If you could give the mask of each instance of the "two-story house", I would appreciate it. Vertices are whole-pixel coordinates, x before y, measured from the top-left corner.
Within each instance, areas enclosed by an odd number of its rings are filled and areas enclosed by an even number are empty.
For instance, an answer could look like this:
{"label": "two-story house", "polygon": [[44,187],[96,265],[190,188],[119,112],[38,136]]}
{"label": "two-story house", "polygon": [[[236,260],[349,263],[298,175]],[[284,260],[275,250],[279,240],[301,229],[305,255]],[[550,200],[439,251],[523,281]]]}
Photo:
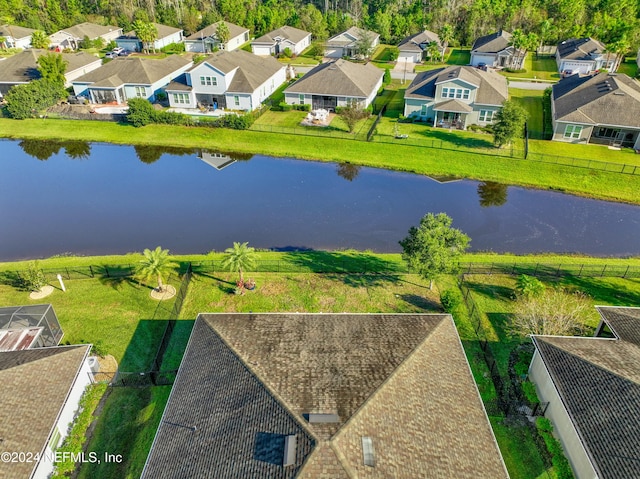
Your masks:
{"label": "two-story house", "polygon": [[467,66],[452,66],[419,73],[406,90],[404,115],[420,121],[424,121],[436,127],[441,127],[463,129],[472,124],[485,125],[492,122],[495,114],[508,98],[508,88],[506,78],[492,71],[485,71]]}
{"label": "two-story house", "polygon": [[286,66],[282,64],[272,57],[259,57],[243,50],[219,51],[196,65],[169,85],[166,89],[171,107],[194,109],[200,107],[235,110],[251,111],[259,107],[286,79]]}
{"label": "two-story house", "polygon": [[[249,29],[222,20],[206,27],[192,34],[185,39],[185,49],[187,52],[208,53],[217,50],[233,51],[237,49],[245,43],[249,41]],[[228,33],[228,37],[225,42],[220,42],[218,31],[222,24],[225,26]]]}
{"label": "two-story house", "polygon": [[570,39],[562,42],[558,44],[556,52],[556,60],[559,72],[565,72],[573,74],[587,74],[601,69],[605,69],[609,70],[615,66],[615,55],[610,53],[606,53],[606,48],[600,41],[590,38]]}

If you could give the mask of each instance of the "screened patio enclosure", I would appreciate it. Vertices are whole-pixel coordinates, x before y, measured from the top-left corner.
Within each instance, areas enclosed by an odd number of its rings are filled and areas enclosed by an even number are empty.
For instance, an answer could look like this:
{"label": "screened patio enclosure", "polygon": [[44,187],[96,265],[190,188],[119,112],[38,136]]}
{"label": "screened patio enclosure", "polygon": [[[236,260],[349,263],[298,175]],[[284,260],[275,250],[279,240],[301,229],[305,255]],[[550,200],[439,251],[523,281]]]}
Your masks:
{"label": "screened patio enclosure", "polygon": [[51,304],[36,305],[0,307],[0,343],[3,337],[5,341],[9,341],[11,336],[15,338],[19,336],[20,331],[24,331],[24,336],[37,336],[34,343],[28,347],[40,347],[57,346],[62,339],[63,333],[56,315]]}

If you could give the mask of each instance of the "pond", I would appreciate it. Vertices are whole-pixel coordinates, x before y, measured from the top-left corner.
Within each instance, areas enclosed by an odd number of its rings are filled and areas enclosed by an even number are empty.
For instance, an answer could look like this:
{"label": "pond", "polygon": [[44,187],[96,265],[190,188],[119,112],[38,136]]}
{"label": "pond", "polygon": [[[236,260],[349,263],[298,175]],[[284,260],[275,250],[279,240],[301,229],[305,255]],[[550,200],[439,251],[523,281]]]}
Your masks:
{"label": "pond", "polygon": [[445,212],[453,218],[454,225],[472,237],[471,251],[580,253],[601,256],[640,255],[640,207],[588,199],[552,192],[463,180],[459,181],[435,180],[424,176],[369,168],[270,157],[97,144],[2,140],[0,144],[0,260],[6,261],[71,253],[84,255],[126,253],[160,245],[177,254],[223,250],[236,241],[248,241],[253,247],[283,250],[310,248],[327,250],[351,248],[381,252],[400,252],[398,243],[426,212]]}

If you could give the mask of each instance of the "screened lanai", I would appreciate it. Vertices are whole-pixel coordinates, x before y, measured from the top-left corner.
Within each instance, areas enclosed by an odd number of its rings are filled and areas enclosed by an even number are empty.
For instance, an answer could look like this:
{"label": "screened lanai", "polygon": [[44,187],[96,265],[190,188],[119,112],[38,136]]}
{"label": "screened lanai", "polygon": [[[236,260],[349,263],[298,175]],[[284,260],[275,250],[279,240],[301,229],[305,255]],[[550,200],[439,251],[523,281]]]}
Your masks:
{"label": "screened lanai", "polygon": [[0,307],[0,351],[38,347],[57,346],[61,341],[63,333],[56,315],[51,304]]}

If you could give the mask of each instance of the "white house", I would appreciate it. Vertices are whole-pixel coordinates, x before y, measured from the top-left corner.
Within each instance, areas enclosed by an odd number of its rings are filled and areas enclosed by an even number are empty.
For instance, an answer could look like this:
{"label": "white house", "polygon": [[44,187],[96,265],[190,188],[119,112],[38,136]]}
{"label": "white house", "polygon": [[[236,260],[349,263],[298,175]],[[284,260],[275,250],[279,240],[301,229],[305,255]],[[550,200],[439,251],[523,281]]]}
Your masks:
{"label": "white house", "polygon": [[[185,48],[187,52],[207,53],[216,50],[221,50],[232,51],[237,49],[245,43],[249,41],[249,30],[243,27],[224,21],[219,21],[189,36],[185,40]],[[229,37],[228,41],[224,43],[220,43],[217,34],[218,29],[220,24],[225,24],[229,32]]]}
{"label": "white house", "polygon": [[323,63],[315,67],[292,85],[284,90],[286,104],[309,104],[314,109],[323,109],[334,111],[336,107],[344,107],[355,103],[362,108],[368,107],[374,99],[382,85],[383,71],[370,63],[364,65],[340,59],[333,62]]}
{"label": "white house", "polygon": [[252,52],[257,55],[277,55],[285,51],[285,49],[289,49],[293,55],[297,55],[303,52],[311,43],[311,33],[293,27],[285,26],[270,32],[256,39],[251,42]]}
{"label": "white house", "polygon": [[606,54],[606,48],[601,42],[589,37],[588,38],[570,39],[562,42],[558,44],[556,52],[556,59],[559,73],[571,71],[572,74],[587,74],[602,69],[610,70],[615,64],[615,54]]}
{"label": "white house", "polygon": [[426,30],[404,38],[398,46],[399,53],[398,57],[398,61],[418,63],[422,62],[425,56],[425,52],[428,48],[430,44],[435,43],[438,47],[439,50],[443,50],[439,36],[436,33]]}
{"label": "white house", "polygon": [[484,127],[493,121],[495,113],[499,110],[508,97],[508,88],[506,78],[493,71],[485,71],[469,66],[452,66],[433,70],[419,73],[406,90],[404,115],[413,119],[427,122],[437,127],[464,129],[473,123]]}
{"label": "white house", "polygon": [[72,82],[75,94],[88,97],[92,103],[102,104],[107,103],[123,104],[130,98],[144,98],[154,102],[157,93],[165,87],[175,78],[181,75],[192,65],[192,61],[177,55],[172,55],[160,60],[137,57],[119,57],[104,65],[100,68],[77,79]]}
{"label": "white house", "polygon": [[59,31],[49,36],[50,42],[50,47],[60,50],[69,49],[74,50],[78,49],[80,42],[86,37],[90,40],[101,39],[106,44],[115,40],[123,34],[122,28],[116,26],[106,25],[107,26],[86,22]]}
{"label": "white house", "polygon": [[490,67],[511,67],[517,53],[511,43],[512,34],[503,30],[501,30],[492,34],[477,38],[472,47],[470,64],[475,67],[483,64]]}
{"label": "white house", "polygon": [[[174,43],[182,43],[184,39],[183,34],[183,30],[178,28],[168,26],[156,23],[153,23],[157,31],[157,38],[150,47],[157,50]],[[134,30],[119,37],[115,40],[118,46],[130,52],[138,52],[143,50],[144,46],[141,41],[137,36]]]}
{"label": "white house", "polygon": [[42,479],[48,478],[54,469],[54,453],[67,435],[79,407],[79,401],[87,386],[93,382],[93,377],[87,360],[91,345],[75,345],[37,348],[6,352],[0,352],[0,405],[0,437],[2,441],[2,450],[20,452],[33,458],[39,455],[39,460],[10,462],[0,461],[0,477]]}
{"label": "white house", "polygon": [[327,40],[325,47],[325,56],[331,58],[342,58],[346,57],[350,58],[355,57],[360,55],[360,44],[365,36],[369,39],[371,48],[374,49],[379,43],[380,35],[374,32],[361,29],[357,27],[352,27],[345,31]]}
{"label": "white house", "polygon": [[181,108],[196,108],[205,106],[210,108],[249,111],[259,108],[264,100],[268,98],[286,79],[286,67],[272,57],[259,57],[243,50],[219,51],[191,68],[183,75],[167,86],[166,91],[169,97],[170,106]]}
{"label": "white house", "polygon": [[33,29],[12,25],[0,25],[0,37],[5,37],[5,44],[7,48],[18,48],[23,49],[31,47],[31,39],[32,33],[36,31]]}

